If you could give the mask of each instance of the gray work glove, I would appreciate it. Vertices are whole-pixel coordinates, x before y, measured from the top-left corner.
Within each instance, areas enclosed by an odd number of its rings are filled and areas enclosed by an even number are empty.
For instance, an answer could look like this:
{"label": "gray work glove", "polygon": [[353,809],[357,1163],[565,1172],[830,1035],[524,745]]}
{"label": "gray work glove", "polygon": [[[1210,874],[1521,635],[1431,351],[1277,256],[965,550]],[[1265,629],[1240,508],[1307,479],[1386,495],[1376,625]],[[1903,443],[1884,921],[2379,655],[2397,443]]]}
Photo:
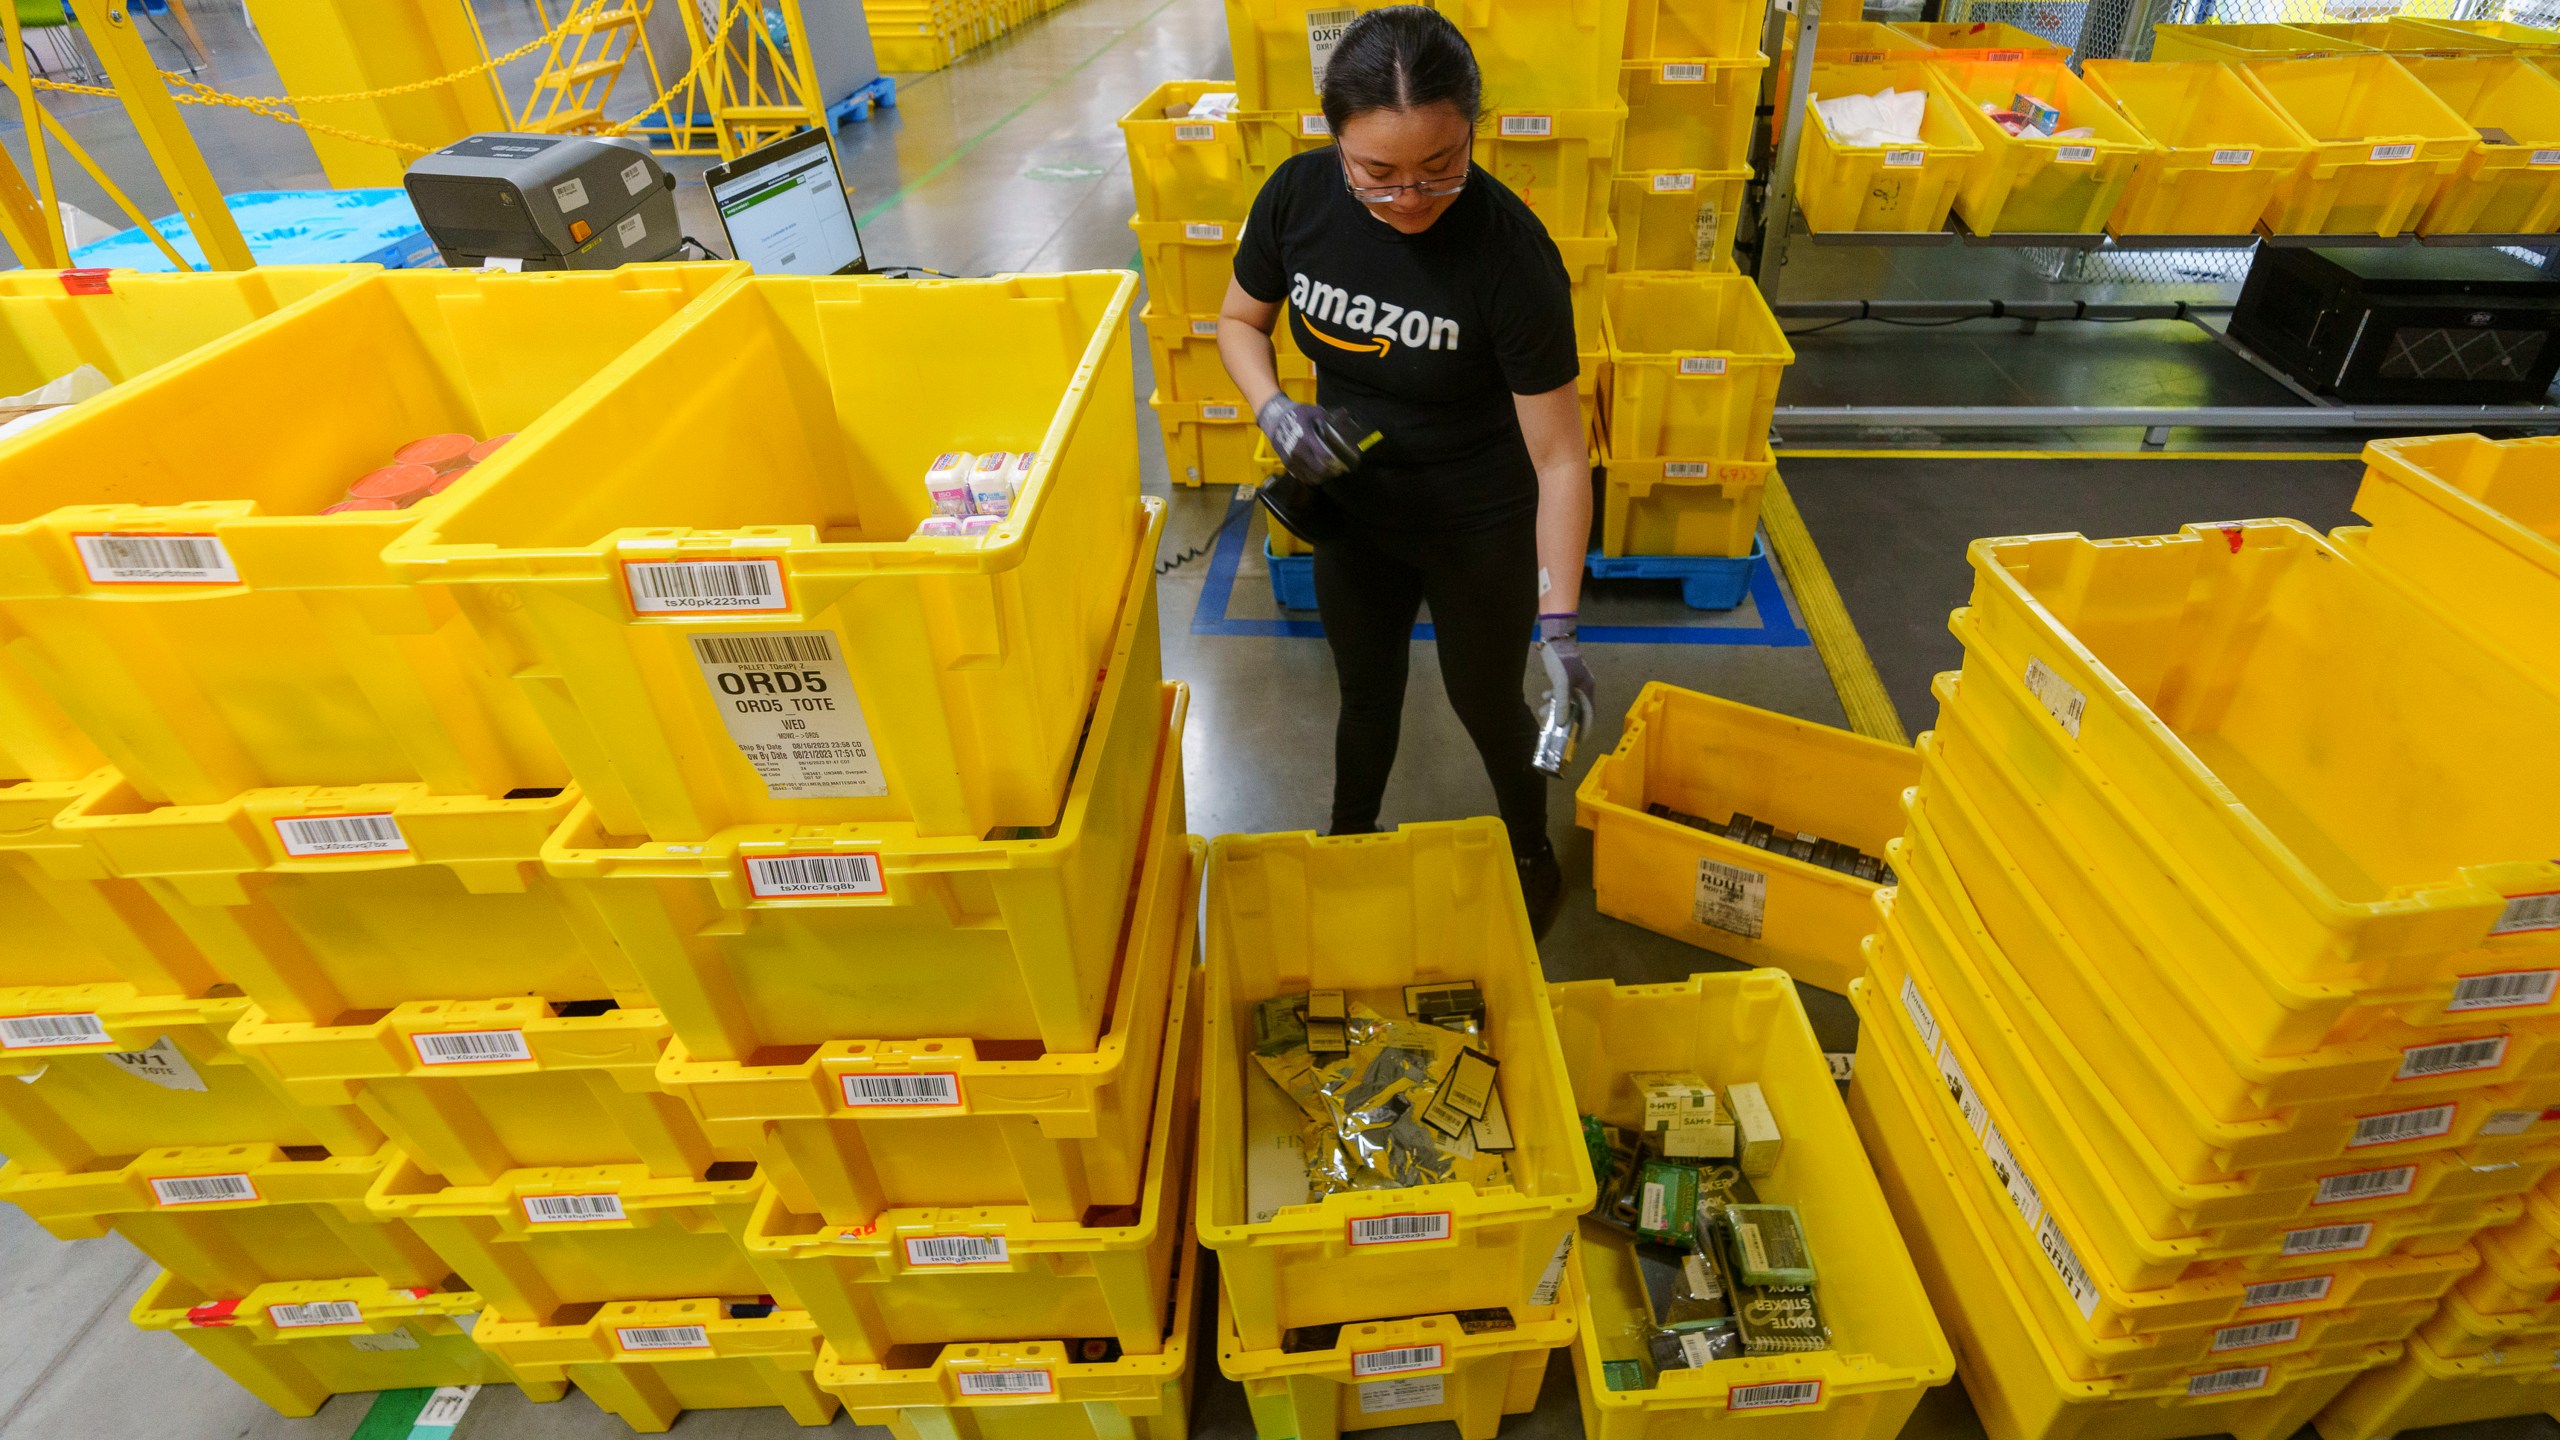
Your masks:
{"label": "gray work glove", "polygon": [[1575,701],[1591,713],[1596,715],[1596,681],[1578,647],[1578,612],[1557,614],[1541,614],[1538,618],[1539,642],[1547,647],[1561,665]]}
{"label": "gray work glove", "polygon": [[1330,410],[1293,400],[1284,393],[1276,393],[1258,409],[1256,420],[1288,474],[1308,484],[1320,484],[1348,473],[1360,463],[1363,449],[1357,421],[1343,410]]}

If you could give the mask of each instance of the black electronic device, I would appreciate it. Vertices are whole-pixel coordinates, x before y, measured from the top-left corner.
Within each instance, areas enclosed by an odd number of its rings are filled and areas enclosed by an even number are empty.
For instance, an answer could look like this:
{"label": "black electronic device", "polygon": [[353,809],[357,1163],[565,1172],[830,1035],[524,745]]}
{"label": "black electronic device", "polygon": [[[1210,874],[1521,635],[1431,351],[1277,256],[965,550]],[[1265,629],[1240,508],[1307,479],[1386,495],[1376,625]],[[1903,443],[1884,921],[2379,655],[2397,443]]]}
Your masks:
{"label": "black electronic device", "polygon": [[2560,368],[2560,278],[2496,249],[2467,247],[2297,248],[2261,244],[2230,320],[2230,335],[2312,391],[2356,403],[2479,404],[2540,402]]}

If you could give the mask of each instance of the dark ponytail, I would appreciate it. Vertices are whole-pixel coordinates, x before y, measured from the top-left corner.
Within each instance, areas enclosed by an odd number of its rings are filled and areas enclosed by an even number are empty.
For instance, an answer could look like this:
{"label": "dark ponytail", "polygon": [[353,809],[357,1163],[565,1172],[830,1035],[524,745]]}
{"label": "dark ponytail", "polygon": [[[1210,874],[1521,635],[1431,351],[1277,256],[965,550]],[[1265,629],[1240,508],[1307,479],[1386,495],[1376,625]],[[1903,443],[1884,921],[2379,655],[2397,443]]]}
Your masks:
{"label": "dark ponytail", "polygon": [[1377,109],[1412,110],[1446,102],[1473,128],[1481,114],[1481,76],[1470,45],[1454,24],[1443,15],[1421,4],[1400,4],[1361,13],[1345,30],[1327,62],[1321,89],[1321,106],[1331,132],[1338,136],[1349,120]]}

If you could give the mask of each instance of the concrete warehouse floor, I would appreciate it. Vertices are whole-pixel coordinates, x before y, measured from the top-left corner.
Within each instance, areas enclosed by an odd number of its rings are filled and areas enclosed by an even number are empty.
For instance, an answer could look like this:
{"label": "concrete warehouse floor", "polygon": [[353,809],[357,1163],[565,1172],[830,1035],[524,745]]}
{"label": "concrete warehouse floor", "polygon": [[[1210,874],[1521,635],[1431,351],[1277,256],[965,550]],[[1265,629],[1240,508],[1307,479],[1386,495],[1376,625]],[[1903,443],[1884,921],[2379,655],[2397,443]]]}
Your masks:
{"label": "concrete warehouse floor", "polygon": [[[897,106],[837,134],[873,262],[924,265],[950,274],[1135,266],[1127,160],[1116,120],[1162,79],[1231,74],[1219,0],[1079,0],[939,73],[908,78]],[[2331,451],[2340,459],[2193,459],[1944,453],[1967,436],[1825,436],[1826,443],[1895,445],[1902,454],[1794,449],[1781,458],[1804,518],[1909,730],[1930,725],[1929,676],[1959,660],[1943,619],[1970,589],[1963,546],[1977,536],[2051,530],[2156,534],[2188,521],[2286,514],[2324,528],[2344,522],[2359,469],[2346,439],[2241,441],[2241,448]],[[1159,581],[1168,672],[1194,686],[1186,761],[1191,829],[1200,834],[1319,826],[1329,793],[1333,676],[1310,616],[1288,626],[1269,598],[1258,518],[1229,491],[1170,488],[1156,426],[1140,403],[1145,489],[1173,502],[1164,559],[1191,554]],[[171,1339],[135,1332],[123,1318],[153,1269],[120,1240],[56,1243],[14,1209],[0,1206],[0,1440],[117,1434],[315,1440],[357,1434],[370,1398],[344,1397],[306,1421],[278,1418]],[[2149,325],[1919,330],[1856,325],[1801,337],[1786,402],[2286,403],[2275,386],[2190,326]],[[1728,616],[1696,616],[1660,587],[1620,584],[1587,591],[1591,623],[1680,627],[1682,643],[1593,645],[1604,722],[1582,742],[1585,761],[1615,744],[1618,716],[1643,682],[1657,678],[1830,724],[1844,723],[1836,693],[1783,586]],[[2213,298],[2212,280],[2096,286],[2048,283],[2018,251],[1847,251],[1802,247],[1789,267],[1788,296]],[[1732,963],[1594,912],[1587,833],[1574,829],[1569,786],[1552,788],[1550,825],[1572,888],[1542,952],[1550,979],[1666,980]],[[1388,822],[1471,815],[1491,808],[1477,760],[1439,694],[1432,646],[1417,644],[1401,761],[1387,801]],[[232,109],[186,111],[225,190],[325,186],[300,135]],[[478,1396],[458,1440],[627,1435],[581,1395],[542,1407],[498,1388]],[[114,102],[57,96],[54,111],[154,215],[168,200]],[[271,67],[234,7],[197,0],[196,17],[213,50],[208,82],[241,93],[278,93]],[[1252,1432],[1240,1390],[1219,1376],[1205,1335],[1196,1422],[1205,1440],[1246,1440]],[[1536,1414],[1507,1423],[1504,1440],[1571,1440],[1579,1431],[1570,1369],[1558,1353]],[[778,1410],[692,1412],[675,1433],[704,1438],[803,1434]],[[1959,1385],[1930,1396],[1907,1433],[1931,1440],[1981,1435]],[[496,49],[539,31],[526,0],[476,0]],[[1851,1050],[1855,1023],[1841,997],[1804,990],[1826,1049]],[[2560,1435],[2540,1419],[2432,1431],[2448,1440]],[[2118,432],[2005,440],[2120,450],[2133,440]],[[720,233],[698,185],[681,190],[693,235]],[[113,209],[76,174],[64,197],[103,217]],[[1151,389],[1145,344],[1132,324],[1141,398]],[[23,161],[23,133],[9,125],[0,138]],[[675,161],[681,179],[699,179],[701,161]],[[508,72],[521,94],[531,61]]]}

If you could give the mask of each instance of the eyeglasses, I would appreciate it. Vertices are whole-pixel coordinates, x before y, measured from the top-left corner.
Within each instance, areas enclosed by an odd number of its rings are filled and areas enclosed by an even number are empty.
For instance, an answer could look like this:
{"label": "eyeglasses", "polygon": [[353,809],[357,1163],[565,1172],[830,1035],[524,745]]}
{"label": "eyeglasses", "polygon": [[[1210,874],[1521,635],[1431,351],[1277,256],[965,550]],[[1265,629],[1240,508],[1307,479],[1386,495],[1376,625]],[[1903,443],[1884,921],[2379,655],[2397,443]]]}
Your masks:
{"label": "eyeglasses", "polygon": [[1456,176],[1388,186],[1363,186],[1352,182],[1347,160],[1343,164],[1346,187],[1355,199],[1364,203],[1378,204],[1393,201],[1401,191],[1413,190],[1428,198],[1445,198],[1460,193],[1467,181],[1467,174],[1463,171]]}

